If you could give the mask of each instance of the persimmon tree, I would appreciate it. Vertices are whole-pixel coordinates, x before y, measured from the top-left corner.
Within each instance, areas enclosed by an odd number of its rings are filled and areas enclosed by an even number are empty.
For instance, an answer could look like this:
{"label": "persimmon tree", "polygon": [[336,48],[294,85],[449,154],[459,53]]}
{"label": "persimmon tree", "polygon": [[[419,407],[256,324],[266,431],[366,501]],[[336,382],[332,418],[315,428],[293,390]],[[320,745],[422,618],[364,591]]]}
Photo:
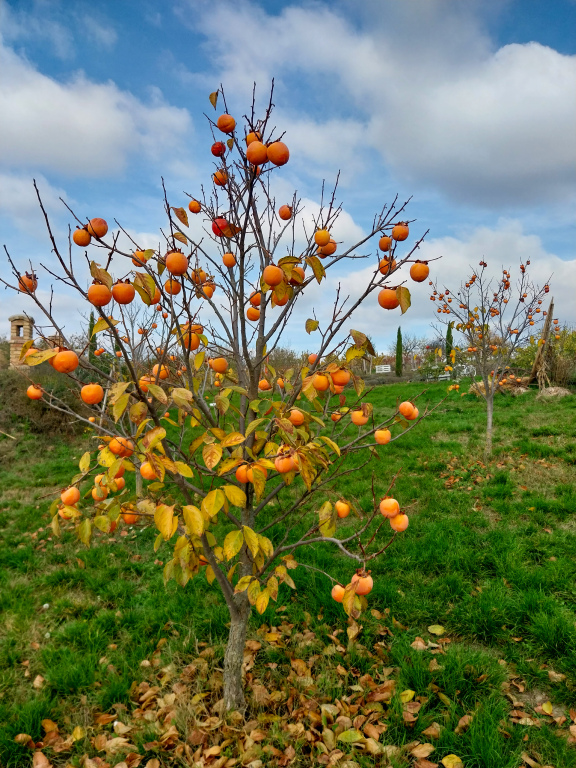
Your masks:
{"label": "persimmon tree", "polygon": [[[520,264],[516,276],[512,277],[511,268],[502,270],[501,278],[492,277],[486,261],[480,260],[478,269],[471,268],[471,273],[467,280],[456,289],[447,287],[441,288],[432,280],[429,284],[434,287],[430,298],[439,304],[436,311],[440,322],[450,326],[460,333],[464,340],[463,351],[476,368],[476,375],[481,378],[481,385],[474,390],[485,400],[487,417],[486,426],[485,456],[489,457],[492,451],[494,400],[495,393],[510,380],[517,380],[510,368],[517,351],[537,335],[547,312],[542,307],[544,297],[549,291],[549,285],[537,286],[529,277],[530,260]],[[452,365],[457,351],[453,348],[450,353]],[[538,343],[542,345],[545,341],[541,338]],[[452,366],[447,364],[446,369],[451,370]]]}
{"label": "persimmon tree", "polygon": [[[354,506],[344,498],[348,474],[364,472],[382,446],[397,439],[424,415],[408,400],[380,424],[365,398],[364,382],[349,369],[355,359],[374,354],[368,337],[347,325],[354,312],[370,300],[375,322],[382,322],[387,311],[407,311],[411,292],[397,274],[413,258],[424,236],[408,246],[409,222],[404,221],[406,203],[385,205],[374,217],[369,232],[357,243],[344,246],[330,235],[342,210],[331,194],[304,227],[303,208],[297,196],[279,206],[271,193],[275,176],[289,160],[289,150],[271,121],[272,99],[259,120],[253,106],[241,129],[228,113],[222,91],[210,95],[214,109],[221,94],[226,112],[209,124],[213,137],[211,152],[216,165],[210,187],[189,197],[187,208],[164,201],[167,224],[160,234],[160,249],[143,249],[119,224],[112,232],[103,218],[80,219],[70,210],[77,223],[64,246],[58,243],[35,184],[57,266],[45,268],[56,284],[77,292],[92,307],[96,317],[85,350],[72,350],[51,305],[40,300],[33,270],[24,277],[7,251],[15,278],[9,286],[30,297],[62,340],[61,347],[47,346],[44,326],[36,326],[37,340],[22,347],[22,364],[28,366],[31,396],[75,417],[94,430],[94,448],[82,455],[78,471],[52,507],[54,531],[73,526],[85,546],[124,523],[147,522],[158,530],[154,548],[170,548],[163,577],[184,587],[193,578],[205,578],[219,589],[231,617],[225,654],[223,708],[243,707],[242,662],[250,609],[263,613],[284,587],[295,588],[290,572],[298,566],[299,549],[324,543],[350,559],[356,568],[346,586],[333,581],[332,595],[352,618],[360,615],[373,584],[367,567],[409,524],[400,502],[389,496],[396,478],[388,477],[386,496],[379,501],[372,479],[372,506],[343,522]],[[360,258],[373,260],[373,268],[359,294],[351,299],[340,284],[331,300],[327,322],[296,316],[300,299],[314,282],[323,287],[328,270]],[[278,371],[268,362],[293,317],[317,351],[297,367]],[[33,381],[34,367],[47,361],[79,390],[77,411]],[[135,305],[153,310],[146,323],[134,330]],[[137,495],[125,480],[133,472],[146,481]],[[192,235],[194,215],[202,219],[201,236]],[[88,268],[93,282],[85,285]]]}

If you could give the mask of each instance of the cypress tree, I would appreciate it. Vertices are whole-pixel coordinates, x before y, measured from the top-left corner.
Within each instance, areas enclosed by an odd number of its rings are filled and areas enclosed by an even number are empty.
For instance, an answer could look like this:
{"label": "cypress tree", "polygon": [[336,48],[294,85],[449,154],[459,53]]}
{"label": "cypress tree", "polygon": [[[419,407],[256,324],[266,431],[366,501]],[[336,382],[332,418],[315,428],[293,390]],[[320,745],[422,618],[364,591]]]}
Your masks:
{"label": "cypress tree", "polygon": [[453,340],[452,325],[450,322],[447,327],[445,346],[446,362],[450,365],[450,355],[453,349]]}
{"label": "cypress tree", "polygon": [[397,336],[396,349],[395,370],[396,376],[400,377],[402,376],[403,362],[402,335],[401,331],[401,327],[398,327]]}

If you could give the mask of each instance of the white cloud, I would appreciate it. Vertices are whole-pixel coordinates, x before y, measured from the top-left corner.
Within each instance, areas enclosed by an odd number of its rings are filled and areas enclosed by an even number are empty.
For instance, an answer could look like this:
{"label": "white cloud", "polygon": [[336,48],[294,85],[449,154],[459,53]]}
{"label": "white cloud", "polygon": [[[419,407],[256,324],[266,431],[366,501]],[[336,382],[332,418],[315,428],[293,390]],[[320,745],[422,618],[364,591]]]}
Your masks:
{"label": "white cloud", "polygon": [[91,82],[81,71],[64,84],[39,72],[27,61],[7,47],[0,47],[0,60],[3,76],[0,85],[0,112],[3,116],[0,128],[0,143],[3,148],[3,162],[4,166],[55,172],[72,177],[94,177],[122,173],[131,157],[141,155],[154,162],[166,157],[179,157],[177,164],[187,163],[184,142],[192,134],[192,122],[187,110],[167,105],[157,89],[152,90],[149,103],[144,103],[128,92],[120,90],[113,82],[102,84]]}
{"label": "white cloud", "polygon": [[102,23],[88,13],[80,17],[79,24],[86,34],[86,36],[100,47],[110,49],[117,43],[118,36],[114,28],[107,24]]}

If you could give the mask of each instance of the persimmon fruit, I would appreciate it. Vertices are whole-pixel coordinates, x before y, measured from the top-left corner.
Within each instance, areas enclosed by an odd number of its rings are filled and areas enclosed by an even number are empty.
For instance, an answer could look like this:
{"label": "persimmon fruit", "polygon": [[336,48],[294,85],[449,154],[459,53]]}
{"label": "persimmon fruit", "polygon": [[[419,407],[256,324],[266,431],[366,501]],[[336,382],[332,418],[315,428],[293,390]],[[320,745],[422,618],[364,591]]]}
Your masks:
{"label": "persimmon fruit", "polygon": [[225,373],[228,368],[228,363],[226,359],[222,357],[212,360],[212,366],[213,370],[218,373]]}
{"label": "persimmon fruit", "polygon": [[397,532],[402,532],[406,530],[409,524],[409,520],[406,514],[401,513],[390,519],[390,524],[393,530]]}
{"label": "persimmon fruit", "polygon": [[225,113],[220,116],[217,120],[216,124],[220,131],[224,133],[229,134],[233,132],[236,126],[236,122],[234,118],[230,115]]}
{"label": "persimmon fruit", "polygon": [[407,239],[409,235],[409,229],[408,224],[402,222],[397,224],[393,227],[392,234],[392,238],[396,241],[403,241]]}
{"label": "persimmon fruit", "polygon": [[386,429],[380,429],[375,431],[374,436],[375,440],[378,444],[383,445],[387,444],[391,439],[391,434],[390,430]]}
{"label": "persimmon fruit", "polygon": [[71,350],[65,350],[57,353],[52,359],[52,364],[55,370],[62,373],[69,373],[75,370],[79,364],[79,360],[77,354]]}
{"label": "persimmon fruit", "polygon": [[408,401],[403,401],[398,407],[399,413],[407,419],[411,419],[415,407],[412,403]]}
{"label": "persimmon fruit", "polygon": [[75,244],[81,247],[85,247],[89,245],[91,241],[91,236],[86,228],[78,228],[73,232],[72,238]]}
{"label": "persimmon fruit", "polygon": [[254,140],[248,146],[246,152],[246,157],[249,162],[254,165],[261,165],[266,163],[268,159],[268,150],[265,144],[257,140]]}
{"label": "persimmon fruit", "polygon": [[323,247],[327,245],[330,241],[330,233],[325,229],[315,231],[314,238],[315,242],[318,246]]}
{"label": "persimmon fruit", "polygon": [[300,426],[304,423],[305,419],[304,414],[300,410],[296,409],[291,409],[288,419],[292,424],[296,426]]}
{"label": "persimmon fruit", "polygon": [[226,151],[226,146],[223,142],[219,141],[214,143],[211,147],[211,151],[212,155],[216,157],[223,157]]}
{"label": "persimmon fruit", "polygon": [[338,500],[335,504],[335,509],[339,518],[346,518],[349,514],[351,509],[350,505],[346,502],[342,500]]}
{"label": "persimmon fruit", "polygon": [[373,578],[368,574],[364,575],[356,573],[352,578],[351,582],[355,587],[355,591],[357,595],[363,596],[368,594],[372,591],[373,587]]}
{"label": "persimmon fruit", "polygon": [[34,293],[37,287],[38,283],[36,276],[33,274],[27,272],[19,277],[19,291],[26,293]]}
{"label": "persimmon fruit", "polygon": [[230,252],[223,253],[222,260],[223,264],[228,268],[233,268],[237,263],[236,258],[234,254]]}
{"label": "persimmon fruit", "polygon": [[411,265],[410,272],[410,276],[413,281],[418,282],[422,282],[428,278],[429,274],[429,269],[428,264],[420,261],[418,261]]}
{"label": "persimmon fruit", "polygon": [[283,166],[288,162],[290,155],[288,147],[280,140],[269,145],[267,149],[267,157],[270,162],[277,166]]}
{"label": "persimmon fruit", "polygon": [[93,306],[102,307],[107,305],[112,299],[113,295],[111,290],[105,285],[100,283],[94,282],[88,289],[87,294],[88,300]]}
{"label": "persimmon fruit", "polygon": [[378,297],[378,302],[381,307],[385,309],[390,310],[394,309],[398,307],[400,303],[395,290],[388,288],[384,288],[379,292]]}
{"label": "persimmon fruit", "polygon": [[293,211],[291,206],[287,205],[282,205],[279,210],[278,213],[280,219],[286,221],[291,220]]}
{"label": "persimmon fruit", "polygon": [[90,220],[89,224],[87,226],[87,230],[90,235],[95,237],[99,239],[103,238],[108,232],[108,224],[104,219],[96,217]]}
{"label": "persimmon fruit", "polygon": [[194,214],[196,214],[200,213],[201,209],[201,205],[199,201],[195,200],[191,200],[188,205],[189,211]]}
{"label": "persimmon fruit", "polygon": [[329,388],[330,384],[329,380],[327,376],[323,374],[316,374],[313,379],[312,384],[314,388],[318,391],[325,391]]}
{"label": "persimmon fruit", "polygon": [[338,386],[346,386],[350,382],[351,376],[351,372],[346,369],[339,369],[331,373],[331,377],[334,384]]}
{"label": "persimmon fruit", "polygon": [[154,480],[159,478],[154,468],[150,462],[147,461],[142,463],[139,470],[142,477],[147,480]]}
{"label": "persimmon fruit", "polygon": [[278,267],[274,265],[267,265],[264,270],[262,276],[263,281],[268,285],[274,287],[278,285],[282,282],[284,278],[284,274],[282,270]]}
{"label": "persimmon fruit", "polygon": [[37,400],[42,399],[43,391],[39,386],[31,384],[27,389],[26,393],[28,398],[32,400]]}
{"label": "persimmon fruit", "polygon": [[100,384],[90,383],[82,387],[80,392],[81,398],[86,404],[92,405],[100,403],[103,399],[104,395],[104,390]]}
{"label": "persimmon fruit", "polygon": [[351,419],[353,423],[357,426],[364,426],[368,421],[370,417],[366,416],[362,410],[351,411]]}
{"label": "persimmon fruit", "polygon": [[153,366],[152,373],[154,378],[158,378],[165,381],[169,376],[169,369],[164,365],[157,364]]}
{"label": "persimmon fruit", "polygon": [[165,291],[170,295],[174,296],[179,294],[182,288],[181,284],[177,281],[170,278],[165,282],[164,287]]}
{"label": "persimmon fruit", "polygon": [[165,261],[167,270],[173,275],[179,276],[185,274],[188,268],[188,259],[184,253],[178,248],[167,253]]}
{"label": "persimmon fruit", "polygon": [[335,584],[331,591],[331,596],[337,603],[342,603],[345,592],[345,588],[339,584]]}
{"label": "persimmon fruit", "polygon": [[397,500],[391,497],[386,497],[381,500],[379,507],[381,514],[385,517],[390,518],[394,517],[400,513],[400,506]]}
{"label": "persimmon fruit", "polygon": [[80,499],[81,494],[78,488],[74,486],[70,486],[61,492],[60,496],[62,503],[68,506],[74,506]]}
{"label": "persimmon fruit", "polygon": [[129,304],[133,301],[136,292],[134,286],[129,280],[125,281],[120,280],[112,286],[112,295],[114,299],[118,304],[125,305]]}
{"label": "persimmon fruit", "polygon": [[120,457],[128,457],[132,455],[134,451],[134,443],[130,439],[120,436],[112,439],[108,446],[111,452]]}
{"label": "persimmon fruit", "polygon": [[388,236],[382,236],[379,240],[379,249],[384,252],[390,250],[390,248],[392,244],[392,238]]}
{"label": "persimmon fruit", "polygon": [[260,317],[260,310],[255,307],[251,306],[253,307],[249,307],[246,313],[247,319],[253,321],[257,321]]}

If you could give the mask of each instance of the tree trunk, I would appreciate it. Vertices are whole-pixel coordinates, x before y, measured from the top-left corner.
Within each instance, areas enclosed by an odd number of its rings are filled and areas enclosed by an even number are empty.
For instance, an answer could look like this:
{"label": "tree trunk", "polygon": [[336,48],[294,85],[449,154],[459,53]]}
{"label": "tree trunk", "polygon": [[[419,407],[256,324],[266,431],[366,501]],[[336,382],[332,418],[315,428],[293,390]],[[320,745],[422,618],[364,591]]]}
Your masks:
{"label": "tree trunk", "polygon": [[493,392],[486,397],[487,413],[486,440],[484,453],[485,455],[485,459],[489,459],[491,455],[492,449],[493,423]]}
{"label": "tree trunk", "polygon": [[247,629],[250,612],[250,606],[246,594],[236,595],[237,609],[231,616],[231,622],[224,660],[224,711],[244,709],[245,705],[244,689],[242,677],[242,670]]}

